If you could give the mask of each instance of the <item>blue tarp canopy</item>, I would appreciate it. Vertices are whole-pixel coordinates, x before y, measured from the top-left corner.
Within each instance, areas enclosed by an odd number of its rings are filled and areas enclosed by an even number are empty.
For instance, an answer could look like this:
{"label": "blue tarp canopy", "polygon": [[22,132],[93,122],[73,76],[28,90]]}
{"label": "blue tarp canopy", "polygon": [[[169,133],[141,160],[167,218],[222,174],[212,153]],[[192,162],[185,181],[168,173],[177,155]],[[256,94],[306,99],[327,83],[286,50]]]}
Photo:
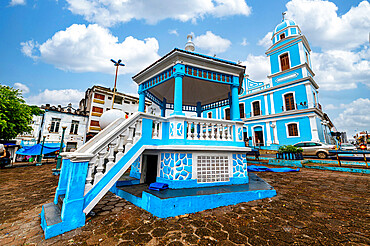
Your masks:
{"label": "blue tarp canopy", "polygon": [[[39,155],[41,151],[42,145],[40,144],[35,144],[35,145],[27,147],[25,147],[17,151],[16,154],[23,155]],[[60,143],[45,143],[43,149],[43,153],[41,154],[46,154],[54,152],[59,150],[60,148]],[[63,145],[63,149],[65,147],[64,143]]]}
{"label": "blue tarp canopy", "polygon": [[247,170],[250,172],[296,172],[300,170],[299,168],[295,169],[289,168],[269,168],[265,166],[261,166],[251,165],[247,167]]}

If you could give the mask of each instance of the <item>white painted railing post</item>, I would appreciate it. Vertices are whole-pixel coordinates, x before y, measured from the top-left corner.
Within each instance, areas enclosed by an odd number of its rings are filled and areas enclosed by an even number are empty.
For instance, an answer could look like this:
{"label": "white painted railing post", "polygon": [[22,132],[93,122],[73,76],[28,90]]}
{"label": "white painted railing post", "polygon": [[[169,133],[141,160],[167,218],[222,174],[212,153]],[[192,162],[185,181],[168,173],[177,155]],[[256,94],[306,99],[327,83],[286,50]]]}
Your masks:
{"label": "white painted railing post", "polygon": [[217,124],[211,124],[211,140],[215,140],[216,139],[215,136],[215,127],[217,127]]}
{"label": "white painted railing post", "polygon": [[121,135],[120,133],[118,147],[117,149],[118,153],[116,155],[116,162],[115,160],[116,164],[123,156],[124,154],[123,150],[124,152],[124,141],[125,133],[122,133]]}
{"label": "white painted railing post", "polygon": [[142,121],[141,119],[137,121],[135,125],[135,134],[133,143],[135,144],[141,137],[142,129],[141,130],[142,124],[141,125]]}
{"label": "white painted railing post", "polygon": [[85,185],[85,193],[87,193],[93,186],[93,182],[94,180],[93,175],[95,167],[95,165],[97,158],[95,157],[89,161],[88,167],[88,171],[86,180]]}
{"label": "white painted railing post", "polygon": [[100,180],[103,176],[104,166],[104,161],[105,157],[104,159],[105,152],[103,151],[102,151],[98,153],[98,160],[97,158],[98,165],[96,169],[96,173],[94,179],[94,185],[96,185]]}
{"label": "white painted railing post", "polygon": [[108,163],[106,164],[106,168],[105,172],[108,172],[114,165],[115,164],[114,159],[114,153],[115,145],[116,145],[115,143],[111,143],[110,145],[109,143],[109,150],[108,159]]}
{"label": "white painted railing post", "polygon": [[131,147],[132,147],[133,143],[133,138],[134,126],[129,126],[128,134],[127,143],[125,146],[125,152],[126,154]]}
{"label": "white painted railing post", "polygon": [[222,125],[222,140],[226,140],[226,131],[225,126],[227,125],[223,124]]}

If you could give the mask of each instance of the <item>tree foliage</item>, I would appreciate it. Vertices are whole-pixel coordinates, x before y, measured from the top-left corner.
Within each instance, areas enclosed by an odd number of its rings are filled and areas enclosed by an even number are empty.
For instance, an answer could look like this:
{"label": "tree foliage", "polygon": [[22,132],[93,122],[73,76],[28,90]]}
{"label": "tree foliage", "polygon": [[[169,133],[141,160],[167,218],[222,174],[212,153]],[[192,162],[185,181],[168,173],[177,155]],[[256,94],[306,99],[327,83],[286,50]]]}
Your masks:
{"label": "tree foliage", "polygon": [[29,125],[32,119],[32,113],[37,111],[26,104],[19,90],[13,88],[8,86],[4,86],[0,84],[0,139],[8,140],[15,138],[18,134],[31,131],[32,127]]}

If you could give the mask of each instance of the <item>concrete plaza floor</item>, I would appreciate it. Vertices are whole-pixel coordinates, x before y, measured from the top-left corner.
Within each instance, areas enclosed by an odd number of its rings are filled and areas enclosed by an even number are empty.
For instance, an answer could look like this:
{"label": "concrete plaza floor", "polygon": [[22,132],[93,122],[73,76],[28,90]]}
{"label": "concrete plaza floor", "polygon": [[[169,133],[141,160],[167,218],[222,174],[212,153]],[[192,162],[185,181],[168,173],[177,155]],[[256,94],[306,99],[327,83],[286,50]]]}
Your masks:
{"label": "concrete plaza floor", "polygon": [[100,203],[94,208],[95,216],[88,218],[84,227],[47,240],[44,239],[39,216],[42,205],[52,201],[59,178],[51,175],[55,165],[48,165],[0,169],[0,245],[370,245],[370,176],[365,174],[347,173],[316,170],[302,168],[300,172],[284,173],[256,173],[275,188],[278,195],[273,198],[214,209],[188,215],[165,219],[160,219],[122,199],[108,193]]}

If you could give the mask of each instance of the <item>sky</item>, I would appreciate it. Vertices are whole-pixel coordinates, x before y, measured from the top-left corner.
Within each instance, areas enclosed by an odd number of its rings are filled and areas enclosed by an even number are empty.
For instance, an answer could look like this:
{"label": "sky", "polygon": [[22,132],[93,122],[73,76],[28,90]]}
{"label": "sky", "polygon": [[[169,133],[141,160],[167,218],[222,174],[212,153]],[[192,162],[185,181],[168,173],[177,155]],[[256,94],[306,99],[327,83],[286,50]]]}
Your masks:
{"label": "sky", "polygon": [[282,12],[286,12],[286,18],[294,20],[308,40],[312,50],[311,57],[315,80],[320,87],[319,91],[320,103],[339,131],[346,131],[350,137],[356,132],[366,130],[370,131],[370,1],[342,0],[331,1],[313,0],[165,0],[1,0],[0,5],[0,84],[20,89],[27,103],[34,105],[51,104],[64,106],[71,102],[76,109],[86,90],[96,84],[113,88],[115,68],[109,59],[121,59],[125,66],[120,68],[117,84],[117,89],[121,92],[137,95],[137,87],[131,77],[176,47],[184,49],[188,33],[193,33],[196,52],[238,62],[246,66],[246,72],[253,81],[268,81],[267,77],[270,73],[270,65],[265,53],[271,43],[272,30],[282,21]]}

